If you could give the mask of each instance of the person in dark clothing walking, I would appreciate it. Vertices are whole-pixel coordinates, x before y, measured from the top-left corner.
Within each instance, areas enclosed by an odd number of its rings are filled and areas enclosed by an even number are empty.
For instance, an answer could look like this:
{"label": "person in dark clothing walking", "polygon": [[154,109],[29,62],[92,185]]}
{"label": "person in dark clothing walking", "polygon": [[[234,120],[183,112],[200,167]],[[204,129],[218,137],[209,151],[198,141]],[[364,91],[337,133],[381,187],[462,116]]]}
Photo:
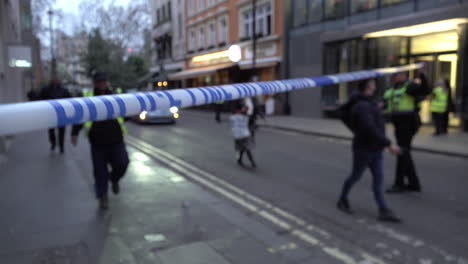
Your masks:
{"label": "person in dark clothing walking", "polygon": [[[123,138],[123,135],[127,133],[127,129],[124,125],[124,119],[120,117],[116,119],[91,122],[87,122],[83,125],[74,125],[72,132],[72,142],[75,146],[78,141],[78,135],[83,126],[86,130],[86,134],[89,138],[91,149],[93,168],[94,173],[96,197],[99,199],[99,205],[101,209],[108,209],[108,183],[111,182],[112,186],[112,190],[114,194],[118,194],[120,190],[119,182],[126,172],[129,162],[128,155]],[[113,94],[112,90],[108,87],[107,76],[103,73],[96,73],[94,77],[94,90],[85,94],[85,96],[104,95]],[[109,164],[111,169],[109,171]]]}
{"label": "person in dark clothing walking", "polygon": [[[67,89],[63,88],[58,77],[54,76],[51,81],[50,84],[42,89],[38,97],[42,100],[47,100],[67,98],[71,97],[71,95]],[[58,142],[61,155],[64,153],[64,145],[65,131],[65,127],[57,127],[59,137]],[[56,128],[50,128],[48,131],[50,146],[51,144],[51,150],[54,151],[57,145],[56,136],[55,132]]]}
{"label": "person in dark clothing walking", "polygon": [[[390,115],[393,124],[395,129],[395,136],[398,144],[402,149],[402,154],[397,159],[397,165],[395,181],[392,187],[387,190],[388,193],[399,193],[407,191],[417,192],[421,192],[421,187],[411,153],[413,139],[417,132],[421,124],[419,113],[419,104],[428,91],[426,77],[421,73],[418,78],[413,81],[408,81],[408,72],[400,72],[392,76],[394,86],[386,91],[384,97],[387,107],[387,111]],[[404,183],[407,178],[408,184]]]}
{"label": "person in dark clothing walking", "polygon": [[349,101],[341,110],[343,115],[347,115],[348,122],[345,121],[354,134],[352,147],[353,155],[353,159],[352,172],[343,185],[340,197],[337,206],[339,210],[349,214],[353,213],[348,200],[348,195],[354,184],[358,182],[367,168],[369,168],[373,177],[373,193],[379,209],[379,220],[384,221],[399,222],[400,220],[388,207],[384,198],[383,189],[384,174],[383,173],[383,149],[388,148],[393,154],[398,155],[400,151],[399,147],[392,144],[385,134],[385,126],[382,114],[378,106],[372,99],[372,97],[376,89],[376,85],[374,80],[364,80],[359,85],[359,93],[351,97]]}
{"label": "person in dark clothing walking", "polygon": [[215,120],[217,123],[221,123],[221,112],[223,109],[224,101],[220,101],[216,102],[214,107],[215,109]]}

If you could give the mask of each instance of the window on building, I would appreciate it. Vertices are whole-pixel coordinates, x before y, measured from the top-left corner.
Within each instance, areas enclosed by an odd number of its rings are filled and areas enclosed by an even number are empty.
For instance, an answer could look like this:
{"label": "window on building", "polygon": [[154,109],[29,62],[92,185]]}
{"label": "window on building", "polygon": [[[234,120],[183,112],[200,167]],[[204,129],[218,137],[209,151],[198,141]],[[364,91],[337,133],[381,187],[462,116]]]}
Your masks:
{"label": "window on building", "polygon": [[[272,34],[272,15],[271,4],[267,2],[267,4],[257,7],[256,12],[256,36],[266,36]],[[240,29],[242,38],[248,38],[252,37],[253,25],[253,17],[252,10],[250,9],[243,12],[241,18],[242,16],[242,23],[241,21],[242,28]]]}
{"label": "window on building", "polygon": [[178,32],[179,30],[178,35],[181,40],[183,37],[183,26],[182,15],[180,12],[178,15]]}
{"label": "window on building", "polygon": [[191,51],[195,50],[196,42],[196,35],[194,30],[191,30],[190,33],[189,50]]}
{"label": "window on building", "polygon": [[215,24],[213,23],[212,22],[209,26],[209,46],[211,47],[215,45]]}
{"label": "window on building", "polygon": [[199,38],[198,47],[199,49],[203,49],[204,48],[206,43],[205,36],[205,31],[203,25],[201,28],[200,26],[199,33]]}
{"label": "window on building", "polygon": [[193,13],[194,9],[194,0],[189,0],[188,3],[189,1],[188,6],[188,13],[191,14]]}
{"label": "window on building", "polygon": [[204,9],[204,0],[198,0],[198,10],[200,11]]}
{"label": "window on building", "polygon": [[350,1],[351,5],[351,12],[354,13],[362,12],[374,9],[377,7],[377,0],[352,0],[354,1]]}
{"label": "window on building", "polygon": [[294,1],[294,10],[293,15],[294,13],[294,22],[293,20],[294,26],[299,26],[305,24],[307,21],[308,10],[307,9],[307,4],[308,0],[298,0]]}
{"label": "window on building", "polygon": [[225,43],[225,45],[228,41],[228,27],[226,18],[224,18],[220,20],[219,27],[219,42],[221,43]]}
{"label": "window on building", "polygon": [[207,0],[207,6],[210,7],[214,5],[215,4],[215,0]]}
{"label": "window on building", "polygon": [[308,3],[309,4],[307,10],[308,8],[308,22],[311,23],[315,23],[321,21],[323,17],[323,13],[322,10],[323,4],[322,6],[323,1],[321,0],[309,0]]}
{"label": "window on building", "polygon": [[169,2],[168,1],[167,6],[168,19],[170,19],[172,14],[171,13],[171,2]]}
{"label": "window on building", "polygon": [[240,34],[244,37],[242,38],[246,38],[251,37],[252,21],[252,14],[251,10],[247,10],[249,11],[245,11],[242,16],[243,22],[242,21],[243,27],[243,34]]}
{"label": "window on building", "polygon": [[381,0],[382,2],[382,6],[385,6],[392,5],[404,2],[406,2],[409,0]]}
{"label": "window on building", "polygon": [[161,9],[162,11],[162,19],[163,21],[167,19],[166,14],[166,9],[164,4]]}
{"label": "window on building", "polygon": [[347,8],[347,0],[326,0],[325,3],[325,17],[328,18],[339,18],[345,16]]}
{"label": "window on building", "polygon": [[159,24],[161,22],[160,9],[157,9],[157,23]]}

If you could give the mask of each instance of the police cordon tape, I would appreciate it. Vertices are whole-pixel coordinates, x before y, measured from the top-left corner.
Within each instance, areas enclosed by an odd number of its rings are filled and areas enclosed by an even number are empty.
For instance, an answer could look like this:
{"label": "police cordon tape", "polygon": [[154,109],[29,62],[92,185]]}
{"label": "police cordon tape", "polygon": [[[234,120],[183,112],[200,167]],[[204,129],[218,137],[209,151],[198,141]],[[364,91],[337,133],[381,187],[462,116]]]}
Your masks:
{"label": "police cordon tape", "polygon": [[92,121],[113,119],[122,116],[135,116],[144,111],[164,110],[174,106],[181,108],[210,104],[219,101],[226,101],[261,95],[280,93],[302,89],[379,77],[422,68],[424,64],[413,64],[405,66],[362,71],[316,77],[236,84],[185,89],[180,89],[99,96],[49,100],[0,105],[0,136],[37,130],[83,123],[87,121]]}

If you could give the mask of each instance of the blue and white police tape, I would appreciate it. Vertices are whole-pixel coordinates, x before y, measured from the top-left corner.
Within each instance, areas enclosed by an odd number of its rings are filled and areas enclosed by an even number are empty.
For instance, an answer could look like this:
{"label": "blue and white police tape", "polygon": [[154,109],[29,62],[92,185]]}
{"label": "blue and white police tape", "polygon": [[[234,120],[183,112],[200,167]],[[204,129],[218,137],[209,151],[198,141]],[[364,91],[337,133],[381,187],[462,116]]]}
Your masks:
{"label": "blue and white police tape", "polygon": [[301,78],[284,80],[226,85],[172,90],[111,95],[51,100],[0,105],[0,136],[54,127],[59,127],[91,121],[113,119],[120,116],[134,116],[143,111],[150,111],[168,109],[173,106],[181,108],[209,104],[219,101],[225,101],[261,95],[279,93],[296,90],[379,77],[421,68],[423,64],[413,64],[406,66],[354,72],[309,78]]}

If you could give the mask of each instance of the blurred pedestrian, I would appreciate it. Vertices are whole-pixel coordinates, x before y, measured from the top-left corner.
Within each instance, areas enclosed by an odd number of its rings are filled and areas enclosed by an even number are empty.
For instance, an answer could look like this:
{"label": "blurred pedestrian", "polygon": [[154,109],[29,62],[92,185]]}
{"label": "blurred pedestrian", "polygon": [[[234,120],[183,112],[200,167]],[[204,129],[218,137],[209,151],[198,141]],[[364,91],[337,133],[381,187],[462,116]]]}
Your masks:
{"label": "blurred pedestrian", "polygon": [[[41,90],[38,98],[42,100],[47,100],[67,98],[72,97],[68,90],[64,88],[61,84],[60,80],[57,76],[53,76],[51,80],[49,85],[46,86]],[[56,137],[55,130],[58,130],[58,142],[61,155],[64,153],[64,145],[65,131],[65,127],[59,127],[57,128],[51,128],[48,130],[49,140],[51,146],[51,150],[54,151],[56,147],[57,143]]]}
{"label": "blurred pedestrian", "polygon": [[375,80],[365,80],[360,82],[358,90],[359,92],[351,97],[347,104],[342,107],[342,115],[347,116],[344,118],[346,124],[352,131],[354,135],[352,147],[353,159],[352,172],[343,185],[340,197],[337,206],[339,210],[349,214],[353,213],[348,200],[348,195],[354,184],[358,182],[367,168],[371,171],[373,178],[372,190],[379,209],[379,220],[384,221],[399,222],[400,220],[387,205],[384,197],[383,188],[384,181],[383,160],[383,149],[388,148],[393,154],[398,155],[401,149],[396,145],[392,144],[385,134],[385,125],[382,113],[377,104],[372,99],[376,89],[376,85]]}
{"label": "blurred pedestrian", "polygon": [[255,139],[256,131],[258,127],[257,124],[257,120],[259,116],[263,118],[264,118],[261,111],[260,112],[258,101],[256,97],[248,97],[244,99],[244,106],[247,108],[246,113],[248,117],[248,126],[253,144],[255,144]]}
{"label": "blurred pedestrian", "polygon": [[[85,132],[89,139],[91,150],[94,175],[96,196],[99,200],[99,205],[101,209],[108,209],[108,183],[111,182],[112,186],[112,190],[114,194],[118,194],[120,190],[119,182],[126,172],[129,162],[128,153],[122,136],[127,133],[123,116],[116,119],[99,121],[89,121],[82,125],[74,125],[72,133],[72,142],[75,146],[78,141],[78,134],[84,126]],[[109,87],[106,73],[96,73],[93,78],[94,84],[94,90],[88,92],[83,95],[87,96],[96,96],[113,94],[113,92]]]}
{"label": "blurred pedestrian", "polygon": [[219,101],[215,103],[215,120],[217,123],[221,123],[221,113],[223,109],[224,101]]}
{"label": "blurred pedestrian", "polygon": [[[387,107],[387,111],[390,115],[395,131],[395,136],[398,144],[402,149],[402,154],[398,156],[396,170],[395,181],[392,187],[387,190],[388,193],[400,193],[408,191],[415,192],[421,192],[421,187],[411,153],[413,139],[417,132],[421,124],[419,113],[419,104],[428,94],[428,88],[426,79],[424,74],[420,73],[418,78],[413,81],[408,80],[408,72],[399,72],[392,76],[393,86],[385,92],[384,97]],[[408,184],[404,183],[407,178]]]}
{"label": "blurred pedestrian", "polygon": [[244,166],[243,159],[244,152],[246,154],[250,162],[252,167],[255,168],[256,166],[252,153],[250,149],[251,144],[251,135],[248,126],[249,119],[247,115],[248,107],[241,103],[237,103],[235,106],[234,113],[230,117],[231,124],[231,128],[235,143],[235,147],[237,154],[237,161],[239,165]]}
{"label": "blurred pedestrian", "polygon": [[273,96],[268,96],[268,97],[265,102],[265,114],[268,116],[273,115],[275,111],[275,101]]}
{"label": "blurred pedestrian", "polygon": [[432,95],[431,106],[432,117],[435,129],[434,135],[436,136],[448,133],[449,117],[449,113],[454,111],[454,106],[453,101],[451,97],[451,90],[450,85],[448,80],[447,80],[437,82],[436,87],[433,91]]}
{"label": "blurred pedestrian", "polygon": [[35,101],[39,99],[39,96],[35,89],[31,89],[27,94],[27,97],[29,101]]}

